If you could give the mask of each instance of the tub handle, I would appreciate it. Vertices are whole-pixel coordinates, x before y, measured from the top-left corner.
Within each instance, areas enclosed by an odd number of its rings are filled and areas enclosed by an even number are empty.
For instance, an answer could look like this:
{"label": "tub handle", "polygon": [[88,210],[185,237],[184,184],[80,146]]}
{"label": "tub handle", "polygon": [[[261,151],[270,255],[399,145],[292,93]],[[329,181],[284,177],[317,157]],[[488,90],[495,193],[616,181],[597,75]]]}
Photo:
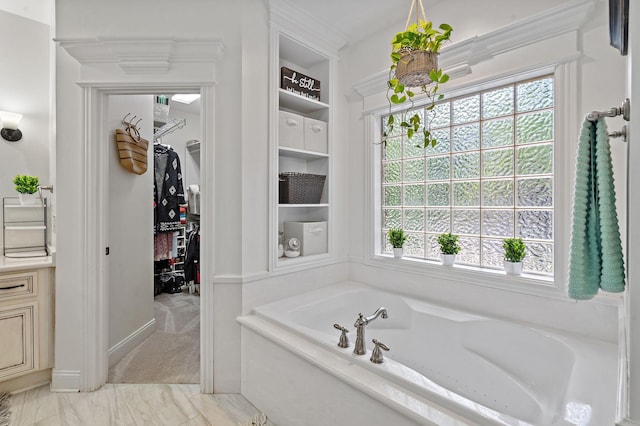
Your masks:
{"label": "tub handle", "polygon": [[346,334],[350,331],[338,324],[334,324],[333,327],[341,331],[341,337],[340,335],[338,346],[342,348],[348,348],[350,345]]}
{"label": "tub handle", "polygon": [[387,351],[391,349],[383,343],[377,340],[378,339],[373,339],[372,342],[373,342],[375,346],[372,352],[371,359],[370,357],[371,362],[379,364],[384,362],[384,358],[381,349]]}

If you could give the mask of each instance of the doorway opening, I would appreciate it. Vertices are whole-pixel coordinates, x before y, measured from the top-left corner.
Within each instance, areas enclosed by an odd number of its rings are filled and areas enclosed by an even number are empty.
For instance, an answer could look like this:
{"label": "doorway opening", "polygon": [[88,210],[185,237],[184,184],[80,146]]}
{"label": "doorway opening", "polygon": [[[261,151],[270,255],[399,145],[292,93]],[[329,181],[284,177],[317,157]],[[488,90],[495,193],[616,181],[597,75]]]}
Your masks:
{"label": "doorway opening", "polygon": [[[189,243],[200,242],[200,145],[207,123],[202,123],[199,101],[183,106],[178,102],[171,102],[164,119],[157,119],[158,99],[169,99],[176,93],[190,93],[187,89],[161,95],[149,94],[149,90],[142,89],[142,95],[129,88],[125,93],[104,93],[101,129],[101,137],[108,146],[104,153],[107,157],[103,164],[108,178],[103,193],[109,216],[105,237],[109,253],[106,259],[104,283],[108,302],[106,308],[106,365],[105,380],[114,383],[200,383],[203,390],[211,380],[202,380],[202,352],[206,352],[207,344],[201,345],[201,323],[200,296],[207,291],[200,287],[201,268],[198,261],[200,251],[192,247],[188,257]],[[158,150],[172,150],[179,164],[177,175],[181,175],[182,189],[172,188],[171,195],[183,195],[175,211],[176,227],[172,229],[162,226],[163,231],[170,231],[170,245],[159,248],[154,243],[154,226],[158,226],[152,200],[158,203],[166,200],[153,196],[158,174],[163,185],[166,172],[156,173],[155,161]],[[142,138],[149,140],[147,173],[141,175],[132,174],[120,166],[113,130],[121,127],[128,112],[130,119],[134,116]],[[164,165],[175,168],[173,159]]]}

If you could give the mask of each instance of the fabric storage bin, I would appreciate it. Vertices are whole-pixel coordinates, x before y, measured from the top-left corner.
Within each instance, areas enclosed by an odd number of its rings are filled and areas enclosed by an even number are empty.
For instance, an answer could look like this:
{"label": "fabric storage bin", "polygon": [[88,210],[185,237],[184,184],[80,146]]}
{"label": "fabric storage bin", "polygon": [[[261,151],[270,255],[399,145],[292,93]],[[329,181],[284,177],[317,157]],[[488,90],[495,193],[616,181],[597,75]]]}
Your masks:
{"label": "fabric storage bin", "polygon": [[297,149],[304,150],[304,130],[303,128],[304,120],[302,116],[285,111],[279,111],[279,146]]}
{"label": "fabric storage bin", "polygon": [[291,238],[297,238],[301,244],[301,256],[317,254],[327,253],[327,221],[293,221],[291,222],[284,222],[284,231],[285,241]]}
{"label": "fabric storage bin", "polygon": [[316,204],[320,203],[326,177],[325,175],[318,175],[305,173],[291,172],[284,172],[279,174],[279,204]]}
{"label": "fabric storage bin", "polygon": [[328,143],[327,134],[327,123],[322,121],[304,117],[304,150],[322,153],[327,153],[328,151],[327,147]]}

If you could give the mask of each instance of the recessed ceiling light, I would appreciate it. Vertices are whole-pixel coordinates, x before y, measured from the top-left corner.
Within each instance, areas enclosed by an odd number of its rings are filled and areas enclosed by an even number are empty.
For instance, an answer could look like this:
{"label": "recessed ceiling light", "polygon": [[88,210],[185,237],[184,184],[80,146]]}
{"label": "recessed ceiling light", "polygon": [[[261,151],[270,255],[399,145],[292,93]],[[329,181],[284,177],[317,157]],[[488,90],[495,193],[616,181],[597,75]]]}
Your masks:
{"label": "recessed ceiling light", "polygon": [[200,98],[200,94],[176,94],[171,97],[172,102],[173,101],[180,102],[180,103],[189,104]]}

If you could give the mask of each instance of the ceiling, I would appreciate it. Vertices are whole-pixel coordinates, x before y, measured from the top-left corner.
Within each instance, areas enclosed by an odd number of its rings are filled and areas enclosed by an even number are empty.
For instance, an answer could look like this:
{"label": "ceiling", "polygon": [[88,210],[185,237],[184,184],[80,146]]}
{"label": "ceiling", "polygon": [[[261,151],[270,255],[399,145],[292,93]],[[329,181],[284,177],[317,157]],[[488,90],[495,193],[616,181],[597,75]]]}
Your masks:
{"label": "ceiling", "polygon": [[[355,43],[380,30],[406,20],[412,0],[296,0],[295,5],[301,12],[312,17],[314,21],[318,22],[325,26],[333,29],[350,43]],[[423,0],[423,4],[428,16],[429,8],[444,0]]]}

